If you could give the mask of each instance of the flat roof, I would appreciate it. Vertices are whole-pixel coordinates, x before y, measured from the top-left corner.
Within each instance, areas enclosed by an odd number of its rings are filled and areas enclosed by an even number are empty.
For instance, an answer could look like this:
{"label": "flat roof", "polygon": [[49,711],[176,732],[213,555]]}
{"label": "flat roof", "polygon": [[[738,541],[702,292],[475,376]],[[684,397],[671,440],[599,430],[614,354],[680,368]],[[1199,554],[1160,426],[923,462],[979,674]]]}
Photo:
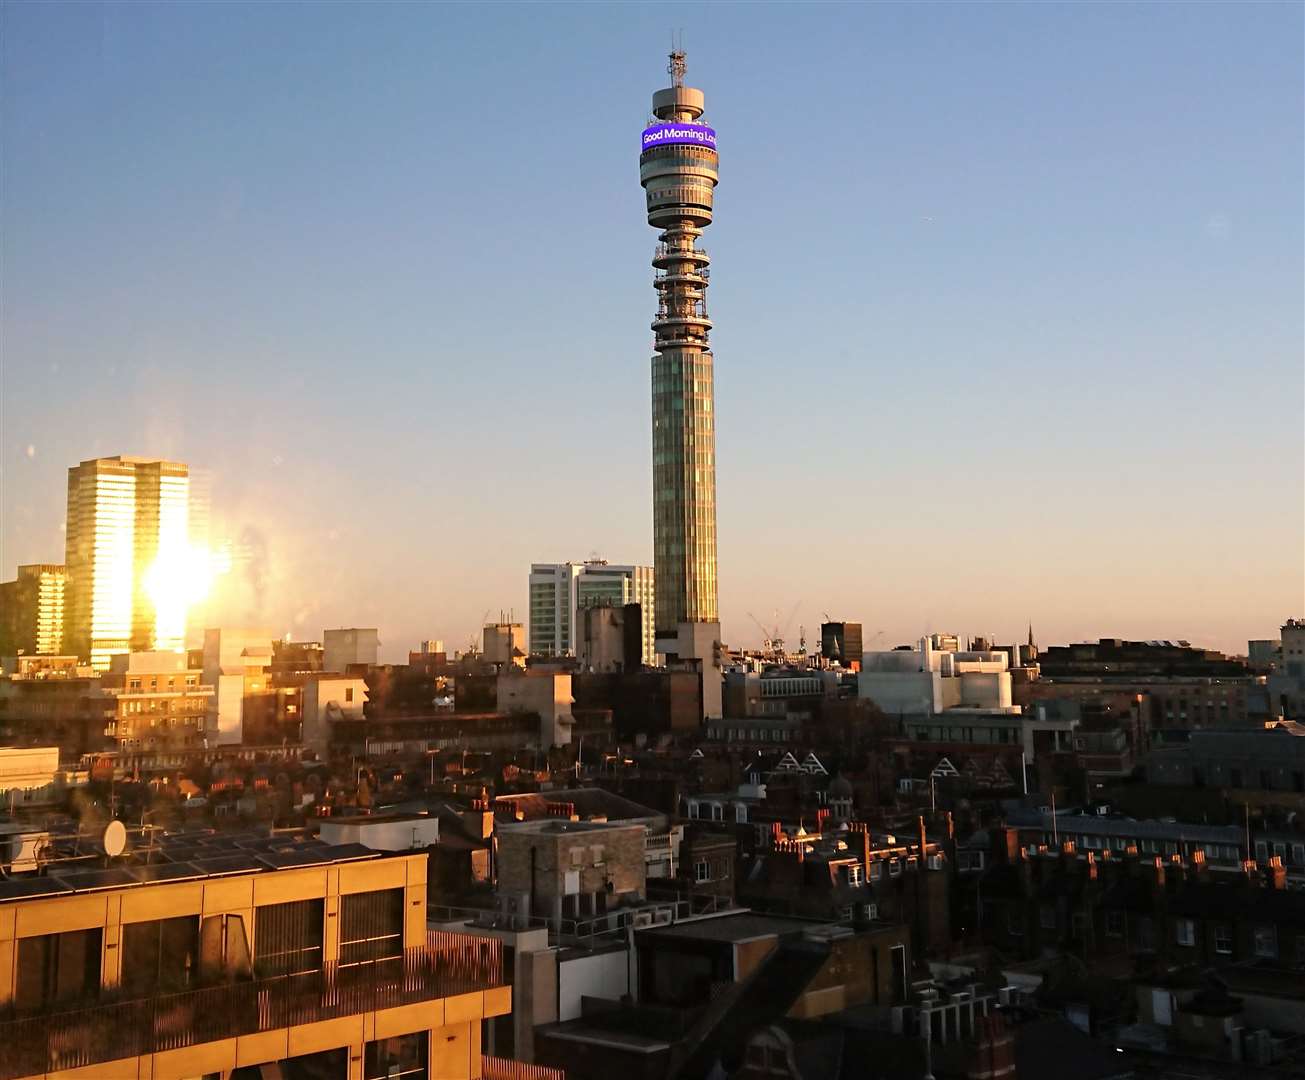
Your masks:
{"label": "flat roof", "polygon": [[739,943],[766,937],[801,933],[826,924],[818,921],[767,915],[750,912],[744,912],[683,921],[671,926],[638,930],[637,935],[663,939],[692,940]]}
{"label": "flat roof", "polygon": [[185,846],[185,858],[177,858],[178,851],[164,847],[153,848],[150,863],[132,862],[131,855],[107,867],[94,866],[92,862],[53,864],[46,871],[0,879],[0,903],[42,897],[135,887],[147,884],[273,871],[388,857],[408,854],[373,851],[359,844],[303,844],[272,851],[244,850],[233,845]]}

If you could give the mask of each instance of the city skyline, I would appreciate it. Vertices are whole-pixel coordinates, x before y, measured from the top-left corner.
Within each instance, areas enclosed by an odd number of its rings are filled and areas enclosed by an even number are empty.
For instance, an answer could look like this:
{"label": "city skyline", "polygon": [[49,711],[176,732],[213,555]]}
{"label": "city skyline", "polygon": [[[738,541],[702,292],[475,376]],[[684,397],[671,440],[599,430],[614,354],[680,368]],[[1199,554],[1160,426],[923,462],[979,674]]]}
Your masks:
{"label": "city skyline", "polygon": [[[720,395],[720,610],[727,643],[752,646],[775,609],[816,639],[821,612],[865,624],[867,649],[942,629],[1019,641],[1029,620],[1044,643],[1097,637],[1182,638],[1235,653],[1272,632],[1302,596],[1299,135],[1300,87],[1290,40],[1299,40],[1300,9],[1087,10],[1021,11],[1000,19],[1007,42],[962,9],[847,11],[862,36],[833,34],[808,14],[757,11],[755,28],[708,10],[688,18],[690,50],[730,155],[723,216],[712,232]],[[647,414],[647,234],[630,187],[629,138],[660,75],[664,35],[646,12],[561,18],[569,62],[606,64],[578,143],[556,133],[546,108],[569,106],[555,54],[535,59],[505,19],[464,10],[390,12],[365,27],[354,12],[327,12],[307,26],[276,12],[214,15],[145,7],[6,11],[3,524],[0,576],[62,556],[62,477],[75,462],[112,453],[171,458],[211,471],[213,531],[238,548],[221,619],[311,638],[330,625],[378,625],[389,657],[427,636],[462,642],[486,605],[525,611],[523,568],[592,551],[622,563],[651,563]],[[450,171],[428,92],[484,94],[476,129],[457,136],[494,166],[533,150],[540,170],[475,176],[483,214]],[[504,48],[474,61],[447,54],[437,75],[403,39],[418,25],[468,45],[502,35]],[[809,88],[797,102],[771,97],[778,23],[823,55],[784,44],[784,76]],[[583,341],[562,332],[563,286],[580,281],[593,309]],[[776,214],[807,226],[785,259],[800,273],[779,285]],[[287,90],[252,109],[282,62],[293,86],[326,95],[314,108]],[[572,204],[591,210],[559,252],[550,218]],[[507,318],[489,324],[468,283],[489,277]],[[219,128],[213,145],[194,146],[172,111]],[[241,70],[222,70],[241,32],[254,44]],[[772,169],[777,132],[795,169]],[[443,261],[425,247],[438,236],[457,259]],[[536,80],[535,110],[511,96]],[[141,50],[163,38],[171,50],[145,62]],[[310,46],[274,62],[283,41]],[[343,139],[321,114],[348,120]],[[1114,81],[1100,85],[1102,48]],[[985,109],[1016,109],[999,124]]]}

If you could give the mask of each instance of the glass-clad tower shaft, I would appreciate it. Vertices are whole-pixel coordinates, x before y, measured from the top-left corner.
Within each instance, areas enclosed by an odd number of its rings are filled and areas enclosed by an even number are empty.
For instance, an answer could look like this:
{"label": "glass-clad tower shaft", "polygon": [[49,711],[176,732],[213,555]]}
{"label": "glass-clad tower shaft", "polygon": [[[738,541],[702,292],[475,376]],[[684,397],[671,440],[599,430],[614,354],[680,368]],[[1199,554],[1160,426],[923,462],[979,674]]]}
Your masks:
{"label": "glass-clad tower shaft", "polygon": [[703,92],[683,85],[684,53],[673,52],[669,67],[674,85],[654,93],[651,124],[643,131],[640,167],[649,224],[662,230],[653,260],[658,297],[652,369],[654,561],[657,637],[673,637],[681,623],[718,622],[713,387],[713,359],[708,340],[710,326],[706,306],[709,258],[696,242],[710,222],[718,168],[715,131],[700,120],[706,107]]}

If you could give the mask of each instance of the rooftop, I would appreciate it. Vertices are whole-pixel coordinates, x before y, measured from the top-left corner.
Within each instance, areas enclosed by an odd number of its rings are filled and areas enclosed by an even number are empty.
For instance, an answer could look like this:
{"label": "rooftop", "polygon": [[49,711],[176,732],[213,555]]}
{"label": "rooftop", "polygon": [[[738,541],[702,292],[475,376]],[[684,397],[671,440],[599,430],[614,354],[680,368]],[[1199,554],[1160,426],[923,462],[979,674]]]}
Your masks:
{"label": "rooftop", "polygon": [[[358,844],[332,845],[299,836],[204,832],[166,833],[157,829],[134,835],[125,854],[112,860],[96,851],[92,836],[51,832],[48,860],[32,873],[15,873],[0,880],[0,904],[39,897],[68,895],[131,887],[167,881],[186,881],[336,864],[383,857],[380,853]],[[28,829],[35,834],[45,830]]]}
{"label": "rooftop", "polygon": [[766,915],[748,912],[730,914],[682,921],[670,927],[640,930],[639,934],[656,940],[671,939],[739,943],[765,937],[804,933],[825,924],[815,921]]}

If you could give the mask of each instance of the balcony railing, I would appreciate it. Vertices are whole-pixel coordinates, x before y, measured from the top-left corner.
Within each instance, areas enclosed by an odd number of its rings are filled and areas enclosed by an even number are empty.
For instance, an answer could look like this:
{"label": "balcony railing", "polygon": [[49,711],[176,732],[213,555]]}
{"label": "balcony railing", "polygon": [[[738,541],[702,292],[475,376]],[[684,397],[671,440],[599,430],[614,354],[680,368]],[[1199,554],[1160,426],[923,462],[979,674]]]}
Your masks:
{"label": "balcony railing", "polygon": [[482,1075],[485,1080],[565,1080],[565,1072],[561,1069],[535,1064],[526,1063],[514,1060],[482,1055]]}
{"label": "balcony railing", "polygon": [[347,966],[329,964],[311,973],[231,983],[143,999],[93,1002],[64,1011],[0,1020],[0,1080],[74,1069],[234,1037],[386,1009],[504,985],[501,945],[496,939],[431,930],[425,945],[407,950],[401,957]]}

